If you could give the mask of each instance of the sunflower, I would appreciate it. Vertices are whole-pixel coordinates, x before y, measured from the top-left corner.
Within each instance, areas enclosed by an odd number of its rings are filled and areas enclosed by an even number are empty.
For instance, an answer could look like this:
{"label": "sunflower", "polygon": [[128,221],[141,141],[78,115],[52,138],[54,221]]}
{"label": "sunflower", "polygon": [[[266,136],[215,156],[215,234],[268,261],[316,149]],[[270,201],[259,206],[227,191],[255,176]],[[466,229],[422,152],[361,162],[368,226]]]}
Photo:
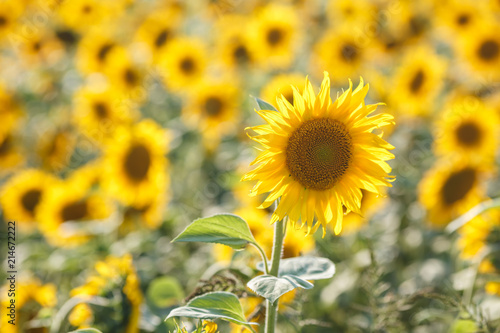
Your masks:
{"label": "sunflower", "polygon": [[143,225],[150,229],[155,229],[159,227],[163,221],[164,214],[168,199],[168,194],[166,191],[159,193],[148,203],[141,206],[130,206],[125,208],[122,225],[120,226],[120,230],[125,233],[137,229],[137,224]]}
{"label": "sunflower", "polygon": [[464,213],[480,202],[485,198],[483,181],[488,174],[488,170],[482,165],[478,165],[462,159],[447,159],[438,161],[435,166],[428,171],[424,176],[419,185],[419,199],[428,212],[427,217],[430,224],[436,227],[443,227],[453,219]]}
{"label": "sunflower", "polygon": [[388,114],[379,114],[369,117],[376,109],[377,105],[365,105],[364,99],[368,91],[368,85],[364,86],[363,79],[353,92],[351,82],[348,90],[333,102],[330,97],[330,81],[326,71],[319,95],[315,96],[312,86],[307,79],[303,95],[294,87],[294,105],[290,104],[285,98],[278,98],[279,112],[271,111],[257,111],[266,120],[267,124],[251,128],[258,134],[251,138],[263,145],[263,151],[252,164],[259,164],[255,169],[244,176],[242,180],[259,180],[250,194],[255,196],[267,192],[271,192],[260,207],[269,207],[277,198],[282,197],[271,219],[272,224],[288,215],[292,225],[300,221],[303,225],[307,224],[307,234],[316,231],[321,224],[325,235],[327,223],[335,223],[334,233],[339,234],[342,228],[343,204],[348,211],[360,212],[362,189],[381,194],[379,186],[390,186],[388,173],[392,170],[385,161],[394,158],[387,150],[394,148],[379,136],[371,133],[375,129],[393,122],[393,117]]}
{"label": "sunflower", "polygon": [[4,134],[12,131],[15,126],[23,116],[24,114],[23,110],[17,99],[13,95],[4,85],[0,85],[0,119],[2,119],[2,122],[0,126],[0,138]]}
{"label": "sunflower", "polygon": [[[31,319],[36,317],[41,311],[50,309],[55,307],[57,301],[56,292],[56,286],[52,284],[42,284],[38,279],[32,278],[23,278],[16,282],[16,308],[17,314],[16,321],[16,325],[12,325],[7,321],[12,320],[4,312],[0,321],[0,329],[2,333],[34,332],[49,333],[49,328],[44,326],[40,326],[32,322],[28,323]],[[0,287],[0,304],[3,310],[10,305],[10,300],[7,296],[10,283]]]}
{"label": "sunflower", "polygon": [[472,31],[480,24],[487,14],[483,9],[483,7],[472,1],[463,1],[451,0],[440,6],[438,13],[439,22],[459,36]]}
{"label": "sunflower", "polygon": [[293,104],[293,91],[292,86],[300,86],[303,81],[303,75],[296,73],[292,73],[288,74],[280,74],[275,76],[262,88],[260,96],[262,97],[262,99],[269,102],[276,107],[278,106],[276,99],[282,95],[286,98],[289,103]]}
{"label": "sunflower", "polygon": [[118,126],[130,124],[137,116],[135,110],[132,110],[131,105],[122,93],[113,88],[108,86],[103,89],[96,89],[92,86],[88,86],[80,89],[75,95],[73,101],[73,121],[77,127],[82,133],[96,141],[101,142],[111,137]]}
{"label": "sunflower", "polygon": [[65,25],[75,30],[84,31],[90,26],[95,26],[100,24],[113,17],[118,16],[120,8],[116,4],[125,2],[123,1],[110,1],[88,0],[72,0],[70,1],[62,1],[60,6],[58,8],[59,15]]}
{"label": "sunflower", "polygon": [[16,139],[13,133],[5,133],[0,135],[0,176],[5,172],[11,171],[14,168],[22,164],[24,160],[23,154],[20,150],[19,143]]}
{"label": "sunflower", "polygon": [[349,25],[353,26],[370,25],[377,17],[377,9],[373,2],[369,0],[363,0],[354,2],[349,0],[341,0],[337,1],[329,1],[327,7],[327,14],[330,22],[334,24],[338,22],[348,22]]}
{"label": "sunflower", "polygon": [[[74,246],[79,245],[87,241],[90,237],[88,229],[95,227],[96,221],[103,222],[111,215],[112,209],[109,200],[99,193],[93,193],[89,187],[93,183],[87,182],[87,186],[80,186],[84,183],[81,181],[74,182],[67,180],[56,185],[47,190],[39,205],[36,214],[40,229],[50,243],[56,246]],[[90,221],[93,223],[92,226],[84,223]]]}
{"label": "sunflower", "polygon": [[259,63],[269,68],[288,68],[294,59],[295,48],[298,42],[298,18],[296,13],[292,7],[274,4],[270,4],[260,9],[254,18],[251,30],[253,34],[252,43],[259,46],[259,50],[257,54]]}
{"label": "sunflower", "polygon": [[64,54],[64,50],[62,42],[54,36],[51,30],[45,29],[41,29],[32,34],[27,38],[22,40],[21,44],[19,46],[19,53],[23,60],[22,64],[27,67],[30,67],[42,65],[46,65],[50,66],[55,64],[60,61]]}
{"label": "sunflower", "polygon": [[13,33],[17,26],[19,17],[21,16],[23,9],[21,4],[16,0],[8,0],[0,2],[0,42],[8,41],[9,34]]}
{"label": "sunflower", "polygon": [[136,34],[136,39],[140,42],[144,43],[150,55],[149,58],[153,60],[156,64],[159,60],[159,56],[167,45],[176,35],[180,22],[181,17],[177,10],[167,8],[151,13],[144,21],[139,28]]}
{"label": "sunflower", "polygon": [[108,141],[105,148],[103,186],[110,194],[124,204],[139,208],[148,204],[158,195],[164,192],[168,184],[166,169],[169,163],[165,157],[167,151],[167,133],[152,120],[144,120],[130,128],[121,127],[116,130],[113,138]]}
{"label": "sunflower", "polygon": [[484,23],[465,37],[460,47],[460,51],[468,61],[473,69],[474,69],[480,74],[497,80],[500,76],[500,37],[497,33],[500,28],[500,24]]}
{"label": "sunflower", "polygon": [[205,44],[200,39],[185,37],[180,37],[171,41],[160,57],[159,68],[162,74],[165,85],[170,88],[177,90],[192,87],[202,76],[206,70],[207,62],[207,52],[205,48]]}
{"label": "sunflower", "polygon": [[334,82],[343,81],[350,77],[359,75],[360,72],[366,59],[366,53],[365,55],[366,45],[360,45],[360,39],[356,37],[348,27],[343,26],[333,30],[327,31],[314,47],[313,55],[316,59],[311,64],[315,66],[314,71],[320,68],[325,68],[334,74],[333,78]]}
{"label": "sunflower", "polygon": [[197,126],[205,139],[204,143],[209,149],[217,146],[222,136],[235,132],[236,123],[239,117],[238,107],[239,103],[239,95],[237,86],[232,81],[208,79],[205,79],[193,89],[188,101],[182,111],[182,115],[185,122],[193,126]]}
{"label": "sunflower", "polygon": [[43,167],[49,170],[58,170],[65,169],[68,165],[75,146],[76,138],[73,131],[68,128],[58,128],[49,133],[45,133],[40,138],[37,146],[38,150],[38,155],[42,162]]}
{"label": "sunflower", "polygon": [[76,56],[76,65],[79,71],[84,74],[90,74],[94,72],[103,72],[110,63],[111,58],[116,59],[122,57],[126,57],[126,52],[122,46],[108,33],[100,29],[93,29],[86,33],[79,43]]}
{"label": "sunflower", "polygon": [[432,113],[435,98],[438,93],[443,81],[445,66],[444,61],[428,47],[419,47],[408,52],[397,70],[393,78],[393,89],[388,97],[388,104],[395,108],[403,116],[427,115]]}
{"label": "sunflower", "polygon": [[252,43],[250,25],[247,16],[234,14],[232,15],[226,15],[216,22],[217,32],[216,48],[223,64],[231,68],[248,68],[256,64],[258,48]]}
{"label": "sunflower", "polygon": [[[72,298],[77,296],[85,300],[89,300],[96,296],[109,297],[118,291],[125,297],[119,297],[120,303],[117,305],[121,310],[116,312],[114,318],[118,318],[114,325],[119,325],[123,322],[126,322],[126,328],[125,333],[135,333],[139,332],[140,306],[143,300],[143,296],[140,287],[140,281],[133,265],[132,257],[129,253],[121,257],[109,256],[103,261],[96,262],[95,269],[96,273],[88,277],[85,284],[72,290],[71,293]],[[96,317],[96,322],[100,322],[99,319],[104,320],[102,312],[98,311],[90,315]],[[113,327],[110,331],[117,331],[117,327]],[[71,316],[77,317],[77,314],[70,313]],[[85,310],[93,310],[90,307]],[[74,308],[73,311],[81,311]]]}
{"label": "sunflower", "polygon": [[[351,212],[344,216],[342,234],[350,234],[354,233],[358,231],[379,211],[387,204],[387,198],[371,192],[362,189],[361,210],[361,214]],[[383,187],[381,190],[383,191]]]}
{"label": "sunflower", "polygon": [[498,116],[494,110],[487,108],[478,98],[471,96],[466,96],[451,102],[449,107],[442,115],[438,124],[436,132],[435,150],[438,155],[449,155],[458,154],[463,156],[467,156],[470,160],[492,162],[498,145],[498,135],[497,130],[499,122]]}
{"label": "sunflower", "polygon": [[142,86],[144,85],[145,71],[139,64],[131,60],[131,57],[126,54],[125,55],[114,53],[109,56],[109,65],[104,70],[111,86],[115,87],[129,99],[137,101],[146,99],[147,90]]}
{"label": "sunflower", "polygon": [[36,169],[27,169],[18,172],[13,176],[3,185],[0,196],[0,202],[6,219],[14,220],[22,224],[27,227],[34,226],[35,214],[41,200],[45,195],[48,189],[54,185],[57,181],[55,178],[48,174]]}
{"label": "sunflower", "polygon": [[477,255],[488,245],[494,246],[496,242],[500,242],[498,235],[500,235],[500,211],[492,211],[474,218],[459,229],[460,239],[459,237],[458,245],[461,250],[461,257],[468,259],[474,258]]}

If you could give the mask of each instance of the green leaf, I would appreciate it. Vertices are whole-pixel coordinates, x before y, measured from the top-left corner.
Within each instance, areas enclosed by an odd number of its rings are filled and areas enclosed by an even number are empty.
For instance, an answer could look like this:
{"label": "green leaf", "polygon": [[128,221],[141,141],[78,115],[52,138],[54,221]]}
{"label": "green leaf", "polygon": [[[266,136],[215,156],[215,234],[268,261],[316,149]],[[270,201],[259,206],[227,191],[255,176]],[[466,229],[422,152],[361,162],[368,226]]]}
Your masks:
{"label": "green leaf", "polygon": [[247,286],[257,294],[269,300],[273,303],[280,297],[284,294],[294,289],[299,287],[305,289],[311,289],[313,286],[313,284],[299,277],[295,276],[289,276],[277,277],[270,275],[264,274],[254,278],[248,282]]}
{"label": "green leaf", "polygon": [[178,281],[173,277],[165,276],[167,277],[161,277],[153,280],[148,288],[146,293],[147,297],[151,304],[159,308],[163,308],[170,307],[178,303],[184,299],[184,293],[182,288]]}
{"label": "green leaf", "polygon": [[251,323],[246,321],[241,305],[238,299],[234,294],[227,292],[211,292],[194,298],[185,306],[177,308],[171,311],[165,320],[167,320],[172,317],[185,317],[203,319],[221,319],[238,324],[250,327],[249,325],[258,325],[255,323]]}
{"label": "green leaf", "polygon": [[[326,258],[307,256],[291,258],[281,260],[280,267],[278,275],[281,277],[286,276],[295,276],[305,280],[315,280],[331,278],[335,272],[335,266],[333,262]],[[257,266],[260,271],[264,271],[264,266],[261,261]]]}
{"label": "green leaf", "polygon": [[195,242],[218,243],[226,245],[238,250],[243,249],[248,243],[257,244],[246,221],[235,215],[229,214],[221,214],[195,220],[180,234],[172,242]]}
{"label": "green leaf", "polygon": [[79,329],[74,331],[68,332],[71,333],[102,333],[101,331],[94,328],[87,328],[83,329]]}
{"label": "green leaf", "polygon": [[478,328],[475,322],[471,320],[462,319],[456,321],[451,328],[449,332],[452,333],[473,333],[478,331]]}
{"label": "green leaf", "polygon": [[262,110],[267,110],[274,111],[278,111],[274,106],[266,102],[259,98],[255,98],[258,105],[261,111]]}

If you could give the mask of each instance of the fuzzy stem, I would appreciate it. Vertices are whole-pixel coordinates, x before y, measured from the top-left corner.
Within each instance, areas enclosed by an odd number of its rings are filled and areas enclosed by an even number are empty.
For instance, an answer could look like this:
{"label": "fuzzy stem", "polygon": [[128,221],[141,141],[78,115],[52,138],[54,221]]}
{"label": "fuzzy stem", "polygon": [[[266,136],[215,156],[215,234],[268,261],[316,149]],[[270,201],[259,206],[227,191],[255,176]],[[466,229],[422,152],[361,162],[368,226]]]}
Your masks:
{"label": "fuzzy stem", "polygon": [[[271,268],[269,274],[278,277],[279,268],[282,252],[284,236],[285,236],[285,231],[286,219],[279,221],[275,223],[274,230],[274,237],[272,255],[271,264]],[[265,333],[274,333],[277,320],[277,315],[279,298],[273,305],[268,299],[266,302],[266,314]]]}

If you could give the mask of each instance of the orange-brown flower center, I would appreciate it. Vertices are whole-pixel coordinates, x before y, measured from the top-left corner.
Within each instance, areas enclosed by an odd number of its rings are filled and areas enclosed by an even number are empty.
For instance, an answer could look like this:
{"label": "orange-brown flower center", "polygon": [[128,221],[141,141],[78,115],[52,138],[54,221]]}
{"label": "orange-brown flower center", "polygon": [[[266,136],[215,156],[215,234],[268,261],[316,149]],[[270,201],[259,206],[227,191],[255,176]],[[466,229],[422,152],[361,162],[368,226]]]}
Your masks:
{"label": "orange-brown flower center", "polygon": [[456,136],[459,142],[467,146],[473,146],[479,143],[481,139],[481,131],[475,123],[467,122],[462,124],[457,128],[456,132]]}
{"label": "orange-brown flower center", "polygon": [[441,190],[441,194],[444,204],[450,206],[466,197],[466,196],[470,191],[473,187],[476,181],[476,171],[471,168],[465,168],[463,169],[451,174],[445,182]]}
{"label": "orange-brown flower center", "polygon": [[352,142],[351,137],[345,125],[338,121],[327,118],[320,118],[307,121],[294,131],[290,137],[286,149],[286,164],[292,177],[307,189],[320,190],[326,190],[332,188],[346,172],[349,166],[352,156]]}
{"label": "orange-brown flower center", "polygon": [[88,214],[88,205],[87,201],[83,200],[79,201],[77,201],[69,203],[70,204],[65,205],[61,211],[61,219],[64,221],[77,221],[85,218]]}
{"label": "orange-brown flower center", "polygon": [[500,52],[500,46],[497,40],[489,39],[481,43],[481,44],[477,52],[480,58],[486,61],[490,61],[495,59],[499,56]]}
{"label": "orange-brown flower center", "polygon": [[42,193],[40,189],[31,189],[22,195],[21,199],[21,203],[24,209],[32,215],[34,215],[34,211],[36,207],[40,201]]}
{"label": "orange-brown flower center", "polygon": [[134,181],[141,181],[145,179],[151,164],[151,158],[150,154],[148,150],[144,145],[140,144],[136,144],[130,148],[128,152],[125,157],[124,165],[124,169],[128,177]]}

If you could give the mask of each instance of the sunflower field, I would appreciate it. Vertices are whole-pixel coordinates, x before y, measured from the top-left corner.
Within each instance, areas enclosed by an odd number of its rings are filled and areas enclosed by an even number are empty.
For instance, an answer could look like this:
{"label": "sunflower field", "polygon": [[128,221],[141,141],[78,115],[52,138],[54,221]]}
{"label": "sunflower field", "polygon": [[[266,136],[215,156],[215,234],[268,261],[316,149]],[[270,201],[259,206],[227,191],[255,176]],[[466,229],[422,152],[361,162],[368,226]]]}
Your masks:
{"label": "sunflower field", "polygon": [[500,333],[500,182],[498,177],[500,117],[500,0],[0,0],[0,333],[237,333],[326,333],[331,332]]}

